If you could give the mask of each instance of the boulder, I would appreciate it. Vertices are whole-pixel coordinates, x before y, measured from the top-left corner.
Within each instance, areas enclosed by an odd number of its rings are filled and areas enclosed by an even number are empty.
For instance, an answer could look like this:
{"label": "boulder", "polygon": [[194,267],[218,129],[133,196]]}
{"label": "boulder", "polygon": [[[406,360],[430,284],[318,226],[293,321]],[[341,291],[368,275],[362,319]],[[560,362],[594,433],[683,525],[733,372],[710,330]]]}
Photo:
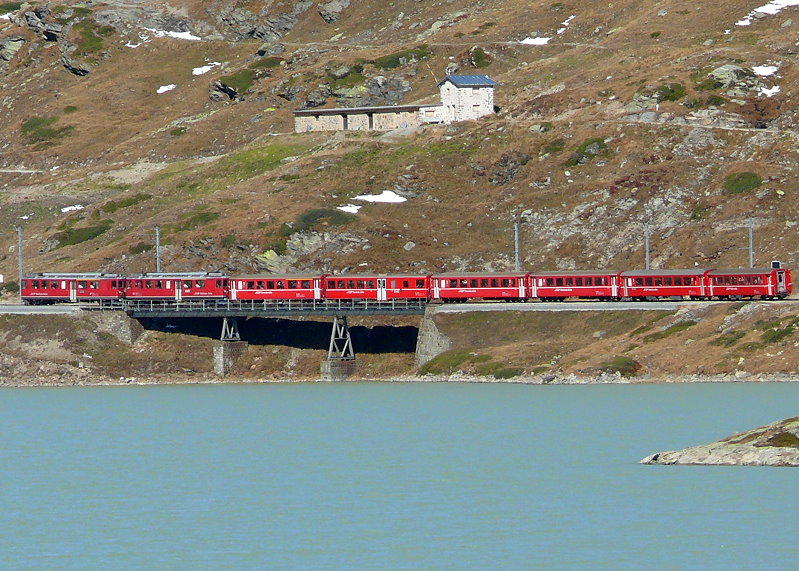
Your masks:
{"label": "boulder", "polygon": [[745,432],[738,433],[711,444],[696,446],[677,451],[659,452],[643,458],[639,463],[646,464],[673,465],[717,465],[762,466],[799,466],[799,417],[793,417]]}
{"label": "boulder", "polygon": [[321,3],[319,6],[319,13],[326,23],[330,24],[337,22],[342,11],[350,5],[350,0],[329,0],[331,1]]}

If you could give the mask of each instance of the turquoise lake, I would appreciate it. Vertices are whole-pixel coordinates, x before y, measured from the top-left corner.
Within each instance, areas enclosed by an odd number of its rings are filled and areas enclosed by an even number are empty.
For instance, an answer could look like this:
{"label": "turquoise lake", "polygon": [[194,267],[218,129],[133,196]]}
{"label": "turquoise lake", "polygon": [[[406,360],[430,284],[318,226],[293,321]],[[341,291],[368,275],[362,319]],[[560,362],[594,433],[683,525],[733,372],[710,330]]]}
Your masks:
{"label": "turquoise lake", "polygon": [[0,394],[0,567],[4,569],[258,569],[454,569],[606,568],[635,569],[786,569],[798,566],[794,526],[799,504],[794,488],[799,472],[789,468],[641,466],[637,461],[650,453],[703,443],[799,413],[799,383],[550,386],[440,383],[288,383],[253,385],[203,385],[1,389]]}

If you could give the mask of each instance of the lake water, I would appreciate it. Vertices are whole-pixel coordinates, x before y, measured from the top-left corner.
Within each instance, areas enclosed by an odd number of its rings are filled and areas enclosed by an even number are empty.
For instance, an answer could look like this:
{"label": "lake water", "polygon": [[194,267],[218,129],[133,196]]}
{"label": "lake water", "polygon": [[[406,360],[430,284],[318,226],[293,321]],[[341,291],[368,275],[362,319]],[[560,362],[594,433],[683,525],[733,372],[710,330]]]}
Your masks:
{"label": "lake water", "polygon": [[798,565],[794,526],[799,504],[794,488],[799,470],[767,468],[641,466],[637,462],[648,453],[712,441],[735,432],[799,414],[799,383],[737,384],[549,386],[503,384],[311,383],[303,384],[167,386],[10,389],[0,390],[0,568],[349,569],[517,569],[528,568],[787,569]]}

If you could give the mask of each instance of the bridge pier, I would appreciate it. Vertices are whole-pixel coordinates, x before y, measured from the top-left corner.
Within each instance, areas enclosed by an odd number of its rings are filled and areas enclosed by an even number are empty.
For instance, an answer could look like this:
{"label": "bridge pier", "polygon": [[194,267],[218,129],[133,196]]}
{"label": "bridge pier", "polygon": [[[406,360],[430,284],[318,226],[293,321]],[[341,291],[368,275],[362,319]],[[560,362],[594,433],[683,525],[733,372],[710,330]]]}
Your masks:
{"label": "bridge pier", "polygon": [[323,379],[330,380],[343,380],[355,374],[358,365],[355,356],[346,315],[336,315],[334,318],[328,354],[327,359],[321,363],[321,374]]}
{"label": "bridge pier", "polygon": [[239,333],[237,321],[235,317],[223,317],[222,330],[220,340],[213,348],[213,354],[214,372],[217,376],[224,377],[229,373],[235,363],[235,360],[247,349],[248,345],[247,341],[242,341]]}

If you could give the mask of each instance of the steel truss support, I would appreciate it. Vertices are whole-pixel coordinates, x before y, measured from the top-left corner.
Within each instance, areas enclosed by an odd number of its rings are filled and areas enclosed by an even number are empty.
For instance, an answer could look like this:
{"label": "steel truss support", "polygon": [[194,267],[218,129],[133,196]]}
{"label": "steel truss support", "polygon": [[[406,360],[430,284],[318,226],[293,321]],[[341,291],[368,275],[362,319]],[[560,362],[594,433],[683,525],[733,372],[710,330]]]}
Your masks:
{"label": "steel truss support", "polygon": [[223,341],[241,341],[236,317],[229,318],[224,316],[223,320],[222,329],[220,340]]}
{"label": "steel truss support", "polygon": [[346,316],[335,316],[334,318],[327,361],[355,361],[355,356]]}

